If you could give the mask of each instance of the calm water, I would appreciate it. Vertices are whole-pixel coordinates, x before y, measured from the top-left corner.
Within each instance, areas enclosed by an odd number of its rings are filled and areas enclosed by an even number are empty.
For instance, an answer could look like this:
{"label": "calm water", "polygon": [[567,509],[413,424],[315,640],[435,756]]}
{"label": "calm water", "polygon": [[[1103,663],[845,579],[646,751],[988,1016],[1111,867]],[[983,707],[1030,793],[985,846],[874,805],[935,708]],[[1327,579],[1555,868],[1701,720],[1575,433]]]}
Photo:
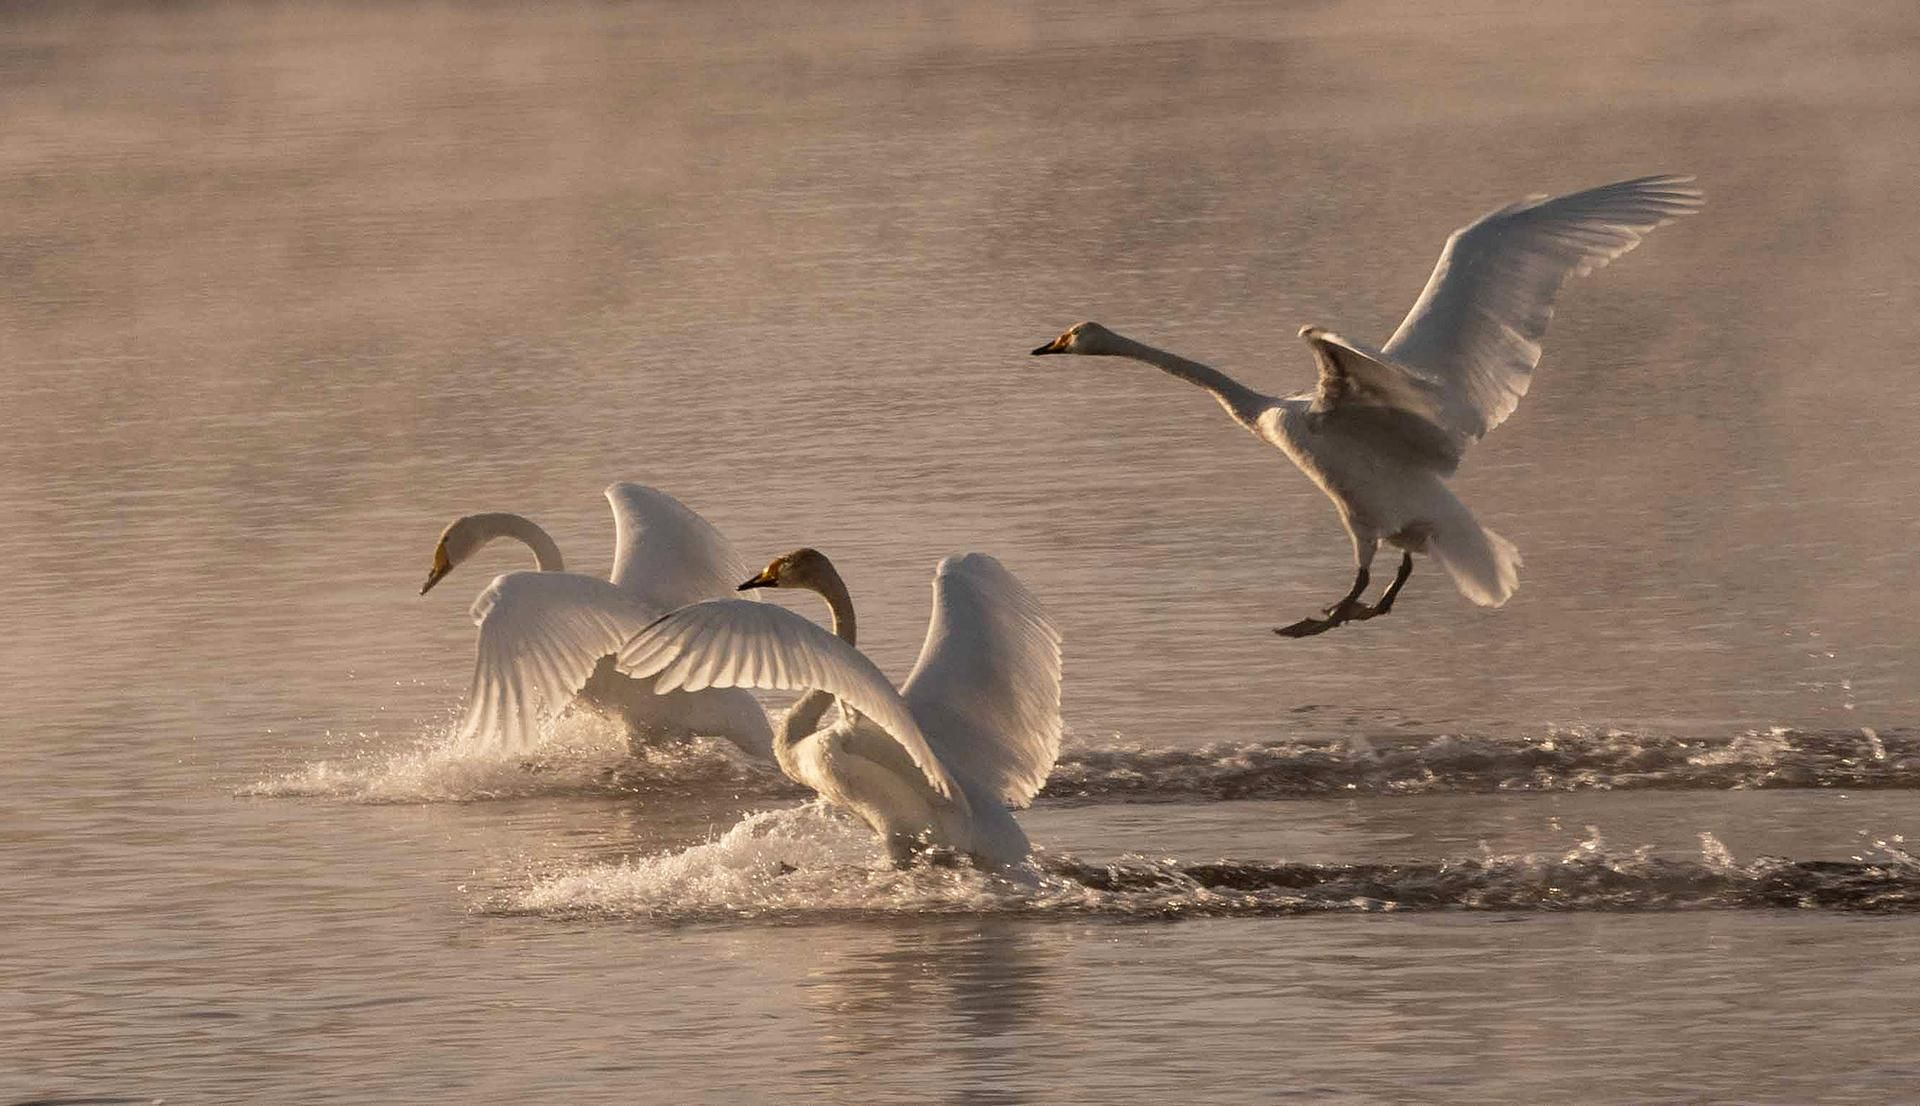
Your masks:
{"label": "calm water", "polygon": [[[1854,4],[1809,21],[1803,5],[1364,4],[943,6],[155,6],[0,14],[0,538],[0,738],[11,800],[0,808],[0,1099],[253,1100],[1100,1101],[1902,1099],[1916,1086],[1920,607],[1914,585],[1920,290],[1911,184],[1920,174],[1920,17],[1908,3]],[[423,600],[414,594],[441,525],[471,509],[529,513],[589,572],[611,559],[603,486],[618,478],[663,486],[705,513],[756,560],[806,542],[842,564],[875,659],[901,673],[919,646],[932,564],[961,548],[994,551],[1049,602],[1067,638],[1068,758],[1026,824],[1046,855],[1033,882],[876,870],[872,845],[712,749],[636,762],[610,733],[576,725],[535,762],[489,762],[444,745],[472,657],[465,598],[521,558],[501,547]],[[1565,295],[1533,395],[1465,464],[1460,493],[1527,555],[1521,592],[1503,611],[1473,609],[1424,565],[1392,618],[1299,643],[1266,632],[1335,598],[1350,575],[1346,541],[1321,494],[1194,392],[1140,365],[1024,356],[1071,322],[1091,317],[1279,390],[1311,381],[1303,322],[1378,341],[1393,329],[1451,228],[1511,198],[1663,170],[1698,174],[1710,206]]]}

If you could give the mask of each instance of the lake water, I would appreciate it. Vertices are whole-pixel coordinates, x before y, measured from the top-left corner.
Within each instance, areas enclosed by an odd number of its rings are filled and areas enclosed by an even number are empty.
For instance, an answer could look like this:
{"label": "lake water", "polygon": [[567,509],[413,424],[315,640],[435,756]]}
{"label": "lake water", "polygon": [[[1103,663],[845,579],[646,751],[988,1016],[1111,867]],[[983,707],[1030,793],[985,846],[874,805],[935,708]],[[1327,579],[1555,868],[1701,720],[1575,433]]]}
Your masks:
{"label": "lake water", "polygon": [[[1893,1101],[1915,1095],[1920,994],[1920,604],[1916,583],[1920,290],[1912,200],[1920,159],[1920,11],[1897,1],[1810,12],[1790,4],[1332,3],[992,5],[20,5],[0,15],[0,687],[9,802],[0,807],[0,1099],[71,1101],[1459,1101]],[[708,516],[754,561],[812,543],[841,564],[874,659],[903,674],[924,631],[931,566],[953,550],[992,551],[1048,603],[1066,638],[1067,756],[1025,824],[1043,854],[1027,881],[885,868],[872,842],[716,747],[634,758],[605,726],[570,722],[537,757],[490,759],[447,742],[472,659],[467,598],[525,554],[497,546],[424,599],[415,594],[441,526],[467,510],[528,513],[588,572],[611,561],[604,485],[625,478],[666,488]],[[1296,642],[1268,633],[1337,597],[1351,575],[1347,543],[1322,495],[1195,391],[1138,364],[1025,356],[1070,323],[1091,317],[1279,392],[1312,382],[1304,322],[1379,342],[1413,300],[1449,230],[1515,197],[1665,170],[1697,174],[1710,205],[1564,294],[1533,393],[1462,467],[1457,490],[1527,556],[1520,593],[1501,611],[1472,608],[1423,563],[1391,618]]]}

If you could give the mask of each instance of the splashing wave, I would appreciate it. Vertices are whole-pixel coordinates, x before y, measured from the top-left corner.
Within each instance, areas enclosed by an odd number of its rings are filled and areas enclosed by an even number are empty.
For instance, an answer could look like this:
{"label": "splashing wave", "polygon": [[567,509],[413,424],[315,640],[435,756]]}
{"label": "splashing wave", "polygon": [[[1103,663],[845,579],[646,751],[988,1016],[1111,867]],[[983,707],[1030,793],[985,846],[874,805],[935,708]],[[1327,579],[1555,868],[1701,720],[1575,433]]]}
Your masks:
{"label": "splashing wave", "polygon": [[1267,799],[1335,794],[1414,794],[1574,790],[1816,788],[1920,788],[1920,738],[1910,733],[1875,731],[1808,732],[1780,728],[1719,739],[1693,739],[1613,730],[1556,732],[1525,742],[1443,736],[1418,744],[1375,745],[1361,737],[1342,742],[1285,742],[1178,749],[1107,747],[1070,749],[1063,755],[1042,795],[1051,798],[1101,800]]}
{"label": "splashing wave", "polygon": [[532,754],[509,754],[470,747],[444,732],[422,744],[397,751],[360,753],[333,760],[322,760],[241,788],[238,794],[257,797],[312,797],[363,803],[441,803],[559,796],[614,797],[666,792],[682,795],[694,791],[768,798],[805,794],[770,765],[753,764],[725,740],[701,740],[629,749],[624,736],[602,720],[592,719],[560,728]]}
{"label": "splashing wave", "polygon": [[[1366,739],[1211,745],[1197,748],[1071,747],[1063,753],[1041,796],[1047,799],[1096,802],[1279,799],[1344,794],[1376,795],[1605,790],[1724,790],[1780,788],[1920,788],[1920,736],[1903,731],[1816,732],[1772,728],[1718,739],[1685,738],[1614,730],[1569,730],[1520,741],[1442,735],[1421,743],[1374,743]],[[802,797],[808,793],[768,765],[751,762],[724,741],[708,740],[628,750],[625,738],[602,719],[561,726],[533,755],[508,755],[464,746],[443,733],[409,749],[322,760],[242,788],[241,795],[270,797],[315,797],[367,803],[464,802],[562,795],[623,796],[706,790],[748,797]]]}
{"label": "splashing wave", "polygon": [[1897,839],[1876,842],[1870,855],[1843,861],[1799,861],[1766,857],[1738,864],[1718,841],[1703,833],[1700,860],[1660,858],[1644,848],[1622,852],[1608,847],[1597,832],[1566,854],[1503,855],[1410,863],[1324,864],[1229,861],[1193,863],[1135,857],[1104,864],[1041,854],[1030,868],[1003,875],[963,868],[881,867],[871,835],[818,805],[751,815],[718,839],[677,852],[561,872],[483,906],[491,912],[562,917],[647,917],[673,921],[724,918],[822,919],[911,914],[1025,914],[1159,919],[1202,917],[1454,910],[1530,912],[1785,908],[1883,912],[1920,910],[1920,861]]}

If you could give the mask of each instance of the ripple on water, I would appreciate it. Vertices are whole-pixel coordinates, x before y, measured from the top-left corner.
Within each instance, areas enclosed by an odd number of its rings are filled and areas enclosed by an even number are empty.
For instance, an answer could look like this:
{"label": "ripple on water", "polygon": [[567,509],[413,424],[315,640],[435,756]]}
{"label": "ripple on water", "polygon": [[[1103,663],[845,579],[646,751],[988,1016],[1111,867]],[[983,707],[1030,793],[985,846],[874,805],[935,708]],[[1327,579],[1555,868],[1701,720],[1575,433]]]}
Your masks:
{"label": "ripple on water", "polygon": [[1042,794],[1046,797],[1110,801],[1279,798],[1340,794],[1431,794],[1512,791],[1645,790],[1724,790],[1777,788],[1920,788],[1920,738],[1906,731],[1857,730],[1818,732],[1776,728],[1715,739],[1686,738],[1613,729],[1553,731],[1542,737],[1517,741],[1446,735],[1415,743],[1376,744],[1361,736],[1342,741],[1215,744],[1196,748],[1080,747],[1066,750]]}

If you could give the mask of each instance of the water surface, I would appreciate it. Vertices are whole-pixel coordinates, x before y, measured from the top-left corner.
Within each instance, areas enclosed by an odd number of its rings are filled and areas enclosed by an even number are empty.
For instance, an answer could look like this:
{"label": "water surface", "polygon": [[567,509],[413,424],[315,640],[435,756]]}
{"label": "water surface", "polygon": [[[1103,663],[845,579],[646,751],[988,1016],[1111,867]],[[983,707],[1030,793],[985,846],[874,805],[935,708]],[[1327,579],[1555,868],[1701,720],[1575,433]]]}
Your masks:
{"label": "water surface", "polygon": [[[1889,1100],[1912,1085],[1914,819],[1920,606],[1912,591],[1920,291],[1910,184],[1920,173],[1920,21],[1909,5],[1645,4],[1360,5],[1314,4],[682,6],[183,5],[15,8],[0,18],[0,605],[0,733],[13,799],[0,813],[0,891],[12,967],[0,1009],[0,1095],[350,1100],[1108,1100]],[[932,564],[957,549],[993,551],[1050,604],[1066,636],[1069,757],[1027,824],[1052,868],[1037,887],[877,869],[865,841],[800,812],[791,788],[705,752],[641,763],[590,729],[536,763],[478,761],[441,745],[472,657],[466,597],[522,558],[497,546],[423,600],[414,595],[440,526],[465,510],[529,513],[589,572],[611,557],[603,486],[619,478],[662,486],[709,516],[754,560],[813,543],[841,563],[876,660],[903,673],[919,646]],[[1665,170],[1698,174],[1710,206],[1565,294],[1532,395],[1461,469],[1460,494],[1526,554],[1521,592],[1497,613],[1471,608],[1423,565],[1392,617],[1299,643],[1266,632],[1334,599],[1351,572],[1334,512],[1280,457],[1230,428],[1207,398],[1140,365],[1024,356],[1066,326],[1089,317],[1281,392],[1311,383],[1301,323],[1377,341],[1392,331],[1452,227],[1515,197]],[[1254,898],[1195,874],[1224,860]],[[1145,888],[1097,889],[1100,872],[1146,874]]]}

